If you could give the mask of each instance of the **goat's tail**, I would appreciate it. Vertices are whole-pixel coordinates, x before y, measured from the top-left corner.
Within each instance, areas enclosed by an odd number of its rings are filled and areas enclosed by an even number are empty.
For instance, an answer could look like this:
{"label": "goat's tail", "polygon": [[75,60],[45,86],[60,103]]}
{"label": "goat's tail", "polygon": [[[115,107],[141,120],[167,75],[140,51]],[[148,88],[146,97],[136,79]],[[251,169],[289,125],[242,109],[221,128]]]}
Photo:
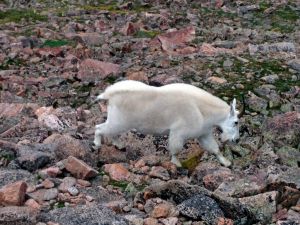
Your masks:
{"label": "goat's tail", "polygon": [[97,102],[101,100],[107,100],[108,99],[105,95],[105,93],[103,93],[99,95],[93,100],[88,103],[88,108],[92,108],[90,107],[95,104]]}
{"label": "goat's tail", "polygon": [[101,93],[103,94],[98,95],[94,101],[96,102],[100,100],[107,100],[108,99],[106,95],[105,96],[105,92]]}

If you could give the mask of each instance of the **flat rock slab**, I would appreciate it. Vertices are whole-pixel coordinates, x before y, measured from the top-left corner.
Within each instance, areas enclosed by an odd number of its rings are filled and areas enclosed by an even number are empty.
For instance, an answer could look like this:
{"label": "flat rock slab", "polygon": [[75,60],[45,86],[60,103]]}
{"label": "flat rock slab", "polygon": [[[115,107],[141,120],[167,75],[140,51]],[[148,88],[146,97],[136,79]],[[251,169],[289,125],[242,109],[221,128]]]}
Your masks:
{"label": "flat rock slab", "polygon": [[38,212],[28,207],[8,206],[9,207],[4,207],[0,208],[0,224],[3,225],[29,225],[36,224],[36,214]]}
{"label": "flat rock slab", "polygon": [[65,225],[103,225],[107,224],[114,225],[128,225],[129,223],[123,218],[117,215],[111,210],[103,206],[99,205],[93,205],[91,206],[81,206],[71,207],[59,208],[46,213],[41,214],[40,221],[47,222],[51,221],[57,223]]}

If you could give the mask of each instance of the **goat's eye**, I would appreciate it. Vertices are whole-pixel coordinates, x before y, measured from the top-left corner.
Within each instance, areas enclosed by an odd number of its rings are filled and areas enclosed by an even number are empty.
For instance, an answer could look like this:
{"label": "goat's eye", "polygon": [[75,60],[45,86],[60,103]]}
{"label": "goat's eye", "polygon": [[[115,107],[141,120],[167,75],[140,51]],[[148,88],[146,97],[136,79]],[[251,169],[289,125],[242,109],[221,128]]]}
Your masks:
{"label": "goat's eye", "polygon": [[236,127],[238,125],[238,121],[236,121],[234,123]]}

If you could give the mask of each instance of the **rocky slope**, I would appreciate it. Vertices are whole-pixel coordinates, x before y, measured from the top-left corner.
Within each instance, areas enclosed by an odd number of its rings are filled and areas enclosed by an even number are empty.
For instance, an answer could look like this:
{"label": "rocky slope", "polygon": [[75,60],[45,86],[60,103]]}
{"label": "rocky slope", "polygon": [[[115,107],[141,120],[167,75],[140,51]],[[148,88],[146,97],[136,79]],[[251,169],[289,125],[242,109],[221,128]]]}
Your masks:
{"label": "rocky slope", "polygon": [[[80,224],[189,225],[212,224],[269,224],[290,225],[300,224],[300,50],[300,4],[296,0],[256,1],[205,0],[201,1],[183,0],[164,1],[156,0],[117,1],[87,0],[78,1],[46,0],[9,1],[1,0],[0,5],[0,211],[0,224],[75,225]],[[237,145],[229,144],[222,146],[225,155],[234,162],[231,168],[222,167],[213,156],[203,151],[195,140],[188,141],[180,155],[184,168],[177,169],[169,160],[166,138],[144,135],[131,131],[121,136],[117,147],[107,141],[99,150],[92,147],[94,125],[105,121],[107,103],[91,104],[95,96],[111,84],[122,79],[138,80],[156,86],[177,82],[189,83],[202,88],[229,102],[233,97],[237,98],[239,108],[245,107],[245,113],[241,120],[241,140]]]}

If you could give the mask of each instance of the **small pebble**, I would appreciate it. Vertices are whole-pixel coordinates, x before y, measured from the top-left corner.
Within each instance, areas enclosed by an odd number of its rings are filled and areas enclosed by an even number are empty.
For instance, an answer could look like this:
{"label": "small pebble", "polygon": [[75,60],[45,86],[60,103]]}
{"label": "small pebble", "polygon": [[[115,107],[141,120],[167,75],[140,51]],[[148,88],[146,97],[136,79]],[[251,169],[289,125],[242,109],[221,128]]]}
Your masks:
{"label": "small pebble", "polygon": [[79,194],[79,192],[77,188],[73,186],[69,188],[68,187],[68,192],[73,196],[75,196]]}
{"label": "small pebble", "polygon": [[131,211],[131,207],[129,206],[125,206],[124,208],[123,206],[123,211],[126,212],[130,212]]}
{"label": "small pebble", "polygon": [[86,200],[90,202],[94,201],[94,198],[92,196],[88,195],[86,196]]}

